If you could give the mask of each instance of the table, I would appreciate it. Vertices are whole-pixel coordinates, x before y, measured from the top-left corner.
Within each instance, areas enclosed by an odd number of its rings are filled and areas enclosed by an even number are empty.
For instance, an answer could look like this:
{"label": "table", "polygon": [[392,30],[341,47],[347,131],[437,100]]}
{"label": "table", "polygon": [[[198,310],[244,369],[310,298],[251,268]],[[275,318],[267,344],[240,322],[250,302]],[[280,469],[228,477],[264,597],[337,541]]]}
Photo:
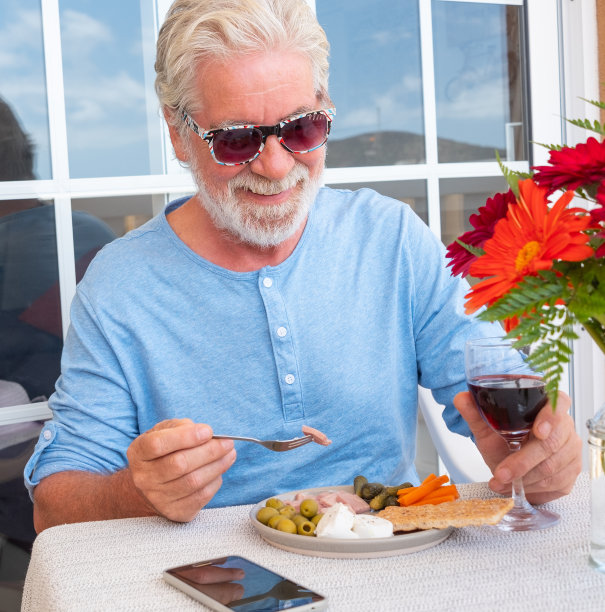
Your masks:
{"label": "table", "polygon": [[[175,524],[158,517],[104,521],[58,526],[42,532],[35,541],[24,590],[22,611],[141,610],[200,610],[204,607],[164,582],[161,573],[166,568],[229,554],[243,555],[329,597],[330,611],[457,611],[564,611],[584,612],[605,610],[605,576],[588,566],[589,516],[589,479],[584,472],[569,495],[547,506],[563,515],[560,524],[546,531],[507,533],[488,526],[457,529],[440,545],[419,552],[378,559],[326,559],[285,552],[264,542],[249,522],[250,505],[204,510],[190,524]],[[459,486],[463,497],[488,497],[493,495],[484,483]]]}

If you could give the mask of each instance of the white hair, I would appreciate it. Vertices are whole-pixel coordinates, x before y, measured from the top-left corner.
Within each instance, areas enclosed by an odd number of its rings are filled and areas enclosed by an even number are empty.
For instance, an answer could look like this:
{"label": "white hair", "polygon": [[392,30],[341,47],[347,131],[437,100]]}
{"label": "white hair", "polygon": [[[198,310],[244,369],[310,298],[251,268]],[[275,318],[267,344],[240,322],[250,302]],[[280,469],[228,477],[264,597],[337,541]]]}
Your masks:
{"label": "white hair", "polygon": [[192,112],[199,111],[199,101],[194,98],[195,73],[204,62],[218,59],[223,61],[243,54],[277,51],[294,51],[308,57],[311,64],[316,94],[322,102],[328,101],[329,45],[325,34],[312,11],[304,0],[176,0],[169,10],[157,40],[156,73],[155,88],[168,121],[183,133],[183,124],[180,120],[180,114],[185,108]]}

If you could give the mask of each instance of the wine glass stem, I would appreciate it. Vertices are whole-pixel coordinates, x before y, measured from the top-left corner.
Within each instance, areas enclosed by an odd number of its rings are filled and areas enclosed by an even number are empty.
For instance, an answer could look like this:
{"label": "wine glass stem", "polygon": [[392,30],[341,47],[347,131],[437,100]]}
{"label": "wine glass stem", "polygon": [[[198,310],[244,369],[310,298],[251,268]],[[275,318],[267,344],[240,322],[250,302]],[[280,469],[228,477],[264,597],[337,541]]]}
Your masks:
{"label": "wine glass stem", "polygon": [[[519,509],[527,507],[528,503],[525,496],[524,488],[522,478],[514,478],[512,484],[512,495],[514,503],[514,507]],[[509,448],[512,453],[518,452],[521,448],[521,440],[509,440],[508,442]]]}

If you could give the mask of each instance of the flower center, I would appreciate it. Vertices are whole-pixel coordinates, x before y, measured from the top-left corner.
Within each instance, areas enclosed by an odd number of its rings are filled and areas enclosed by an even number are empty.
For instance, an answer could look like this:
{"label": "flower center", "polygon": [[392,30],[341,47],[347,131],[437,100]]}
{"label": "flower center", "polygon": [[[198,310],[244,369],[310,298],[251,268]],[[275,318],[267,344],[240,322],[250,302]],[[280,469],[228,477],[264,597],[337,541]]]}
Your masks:
{"label": "flower center", "polygon": [[521,248],[518,253],[515,262],[515,267],[518,273],[522,273],[525,271],[528,265],[536,256],[540,250],[540,243],[536,241],[530,241]]}

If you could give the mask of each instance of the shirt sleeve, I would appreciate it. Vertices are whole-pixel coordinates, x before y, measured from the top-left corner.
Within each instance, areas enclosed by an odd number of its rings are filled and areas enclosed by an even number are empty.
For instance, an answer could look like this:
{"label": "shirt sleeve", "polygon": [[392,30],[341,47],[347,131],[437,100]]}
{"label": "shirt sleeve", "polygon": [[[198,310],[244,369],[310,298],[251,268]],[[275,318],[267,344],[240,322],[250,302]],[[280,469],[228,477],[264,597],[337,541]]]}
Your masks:
{"label": "shirt sleeve", "polygon": [[33,454],[26,466],[24,473],[26,485],[32,495],[33,488],[44,478],[59,471],[80,470],[101,473],[113,472],[127,465],[126,451],[130,443],[138,434],[137,412],[134,406],[119,362],[90,303],[79,286],[73,302],[71,312],[71,323],[66,339],[62,359],[62,373],[56,384],[56,390],[49,400],[49,405],[53,412],[53,419],[45,424]]}

